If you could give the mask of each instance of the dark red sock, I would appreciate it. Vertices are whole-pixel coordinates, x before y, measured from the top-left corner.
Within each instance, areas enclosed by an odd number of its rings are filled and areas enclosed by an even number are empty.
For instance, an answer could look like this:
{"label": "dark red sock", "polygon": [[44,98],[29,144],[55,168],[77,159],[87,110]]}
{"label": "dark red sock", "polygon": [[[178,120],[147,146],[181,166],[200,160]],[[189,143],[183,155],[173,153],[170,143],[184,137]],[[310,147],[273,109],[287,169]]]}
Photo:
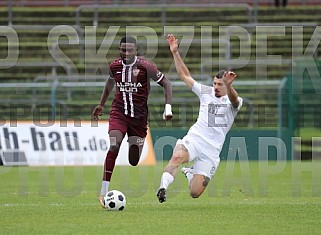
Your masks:
{"label": "dark red sock", "polygon": [[114,166],[115,168],[115,163],[117,156],[118,155],[110,151],[108,151],[107,156],[106,155],[104,166],[103,181],[110,181],[113,172]]}

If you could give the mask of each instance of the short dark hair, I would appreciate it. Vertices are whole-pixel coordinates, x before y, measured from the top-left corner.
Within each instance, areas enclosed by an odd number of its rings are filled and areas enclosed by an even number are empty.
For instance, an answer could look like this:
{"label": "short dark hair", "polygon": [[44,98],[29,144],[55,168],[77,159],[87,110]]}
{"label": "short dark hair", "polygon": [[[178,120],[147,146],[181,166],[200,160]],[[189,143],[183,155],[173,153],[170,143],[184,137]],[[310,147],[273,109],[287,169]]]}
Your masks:
{"label": "short dark hair", "polygon": [[220,79],[221,78],[222,78],[224,74],[226,71],[227,70],[220,70],[215,76],[215,77]]}
{"label": "short dark hair", "polygon": [[125,43],[132,43],[136,45],[136,39],[134,37],[128,36],[124,36],[126,37],[122,37],[120,41],[120,44]]}

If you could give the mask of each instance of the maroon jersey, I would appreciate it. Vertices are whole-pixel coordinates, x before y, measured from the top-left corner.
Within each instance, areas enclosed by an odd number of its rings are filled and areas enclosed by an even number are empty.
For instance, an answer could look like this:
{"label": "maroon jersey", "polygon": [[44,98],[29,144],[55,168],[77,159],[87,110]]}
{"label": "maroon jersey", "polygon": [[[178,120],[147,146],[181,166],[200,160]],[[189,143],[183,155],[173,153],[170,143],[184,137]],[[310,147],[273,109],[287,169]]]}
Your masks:
{"label": "maroon jersey", "polygon": [[120,58],[116,60],[110,64],[110,77],[114,79],[116,88],[114,99],[112,105],[112,109],[116,109],[120,111],[126,115],[130,117],[139,118],[143,118],[147,120],[148,112],[147,102],[150,89],[150,78],[158,83],[164,78],[164,74],[158,70],[156,66],[151,62],[145,59],[137,56],[132,64],[125,65]]}

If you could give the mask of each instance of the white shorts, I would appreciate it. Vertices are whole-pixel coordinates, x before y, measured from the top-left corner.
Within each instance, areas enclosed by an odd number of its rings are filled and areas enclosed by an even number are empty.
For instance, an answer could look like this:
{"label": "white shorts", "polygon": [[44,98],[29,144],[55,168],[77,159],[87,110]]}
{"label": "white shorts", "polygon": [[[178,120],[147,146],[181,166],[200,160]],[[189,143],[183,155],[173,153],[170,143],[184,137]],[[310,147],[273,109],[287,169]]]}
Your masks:
{"label": "white shorts", "polygon": [[203,175],[211,179],[215,173],[219,165],[220,161],[220,156],[219,158],[220,150],[215,147],[201,140],[190,135],[186,135],[183,139],[178,139],[176,145],[181,144],[185,146],[188,151],[189,155],[189,161],[195,161],[192,170],[192,174],[198,174]]}

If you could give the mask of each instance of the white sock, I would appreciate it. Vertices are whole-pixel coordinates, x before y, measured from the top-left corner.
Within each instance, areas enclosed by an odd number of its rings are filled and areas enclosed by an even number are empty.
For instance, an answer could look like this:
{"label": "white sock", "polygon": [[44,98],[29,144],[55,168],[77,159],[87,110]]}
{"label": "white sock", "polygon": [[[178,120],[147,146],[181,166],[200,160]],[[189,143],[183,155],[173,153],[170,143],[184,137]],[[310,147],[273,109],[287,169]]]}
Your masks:
{"label": "white sock", "polygon": [[161,179],[160,188],[164,188],[167,189],[170,184],[174,181],[174,179],[173,175],[169,174],[171,173],[166,172],[165,171],[162,175]]}
{"label": "white sock", "polygon": [[192,178],[193,178],[193,174],[189,172],[185,174],[187,175],[186,176],[187,178],[189,184]]}
{"label": "white sock", "polygon": [[109,183],[111,182],[107,181],[102,181],[101,191],[100,195],[104,195],[107,194],[109,186]]}

